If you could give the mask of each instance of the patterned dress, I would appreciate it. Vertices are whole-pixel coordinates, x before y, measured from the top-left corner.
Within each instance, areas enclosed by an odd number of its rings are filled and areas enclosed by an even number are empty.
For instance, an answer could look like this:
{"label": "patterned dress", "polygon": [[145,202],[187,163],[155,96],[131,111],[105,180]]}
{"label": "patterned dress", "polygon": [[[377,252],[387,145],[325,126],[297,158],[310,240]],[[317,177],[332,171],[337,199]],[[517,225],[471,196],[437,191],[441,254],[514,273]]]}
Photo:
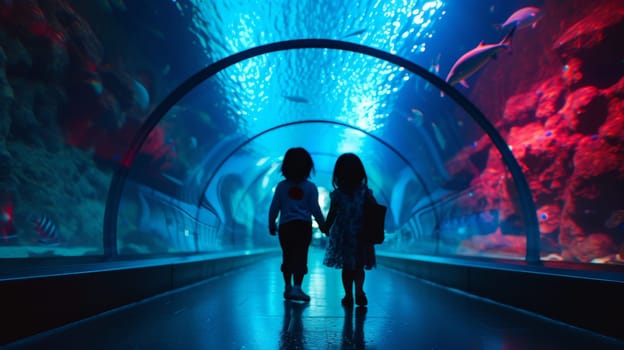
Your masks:
{"label": "patterned dress", "polygon": [[337,208],[337,213],[334,221],[330,229],[328,242],[324,258],[323,264],[329,267],[340,268],[345,268],[355,270],[364,268],[371,269],[376,265],[374,246],[359,239],[361,228],[363,204],[367,194],[372,192],[366,186],[362,186],[353,193],[346,193],[339,189],[332,191],[330,195],[331,206]]}

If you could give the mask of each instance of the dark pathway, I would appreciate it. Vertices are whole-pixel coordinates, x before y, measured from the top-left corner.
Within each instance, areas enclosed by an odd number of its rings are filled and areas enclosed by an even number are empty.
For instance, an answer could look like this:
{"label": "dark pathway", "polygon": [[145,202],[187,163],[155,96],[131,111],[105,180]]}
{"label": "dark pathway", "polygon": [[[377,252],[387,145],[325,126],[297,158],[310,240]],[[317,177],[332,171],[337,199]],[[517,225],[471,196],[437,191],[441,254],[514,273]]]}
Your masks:
{"label": "dark pathway", "polygon": [[376,349],[380,350],[423,349],[624,349],[624,345],[595,335],[432,285],[415,278],[380,267],[367,273],[365,287],[369,300],[368,308],[345,309],[340,304],[342,293],[339,271],[322,266],[322,251],[312,250],[310,256],[310,274],[305,277],[304,288],[312,298],[308,304],[284,301],[279,258],[268,259],[256,265],[165,295],[10,345],[7,349],[247,349]]}

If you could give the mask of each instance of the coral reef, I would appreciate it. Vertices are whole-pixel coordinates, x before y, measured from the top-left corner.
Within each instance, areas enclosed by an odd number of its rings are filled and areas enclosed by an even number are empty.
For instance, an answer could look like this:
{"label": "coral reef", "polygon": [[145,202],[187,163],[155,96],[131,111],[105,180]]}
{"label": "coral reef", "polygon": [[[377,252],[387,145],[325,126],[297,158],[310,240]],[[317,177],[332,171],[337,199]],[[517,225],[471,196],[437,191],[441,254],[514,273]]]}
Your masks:
{"label": "coral reef", "polygon": [[14,97],[13,90],[7,79],[5,71],[6,59],[5,52],[0,45],[0,188],[5,187],[9,187],[9,180],[11,165],[11,158],[6,146],[6,139],[8,135],[10,126],[9,123],[9,110]]}
{"label": "coral reef", "polygon": [[[546,1],[544,5],[544,20],[533,30],[519,32],[514,41],[516,53],[485,69],[470,97],[486,114],[505,138],[526,175],[536,203],[544,254],[557,254],[562,260],[587,262],[596,261],[605,262],[603,257],[616,255],[624,242],[622,225],[606,225],[613,213],[622,210],[624,189],[624,65],[621,60],[624,55],[624,48],[619,42],[624,34],[624,3],[606,0],[588,3],[581,1]],[[471,180],[482,185],[468,205],[487,203],[483,208],[501,210],[502,226],[521,215],[513,203],[513,186],[497,152],[493,152],[489,140],[484,138],[476,143],[482,148],[467,147],[447,166],[452,174],[474,173],[475,165],[470,159],[478,152],[488,152],[487,166]],[[464,244],[495,250],[502,237],[495,235],[488,244],[486,236]],[[499,191],[504,194],[502,202],[492,202],[492,198],[500,199]],[[523,243],[517,242],[516,251],[524,250]],[[523,234],[512,229],[509,234]]]}
{"label": "coral reef", "polygon": [[[100,33],[96,33],[89,21],[76,11],[70,2],[63,0],[0,1],[0,190],[12,193],[15,203],[15,222],[19,235],[16,245],[31,245],[36,237],[30,220],[31,216],[47,215],[58,225],[63,249],[71,247],[97,253],[102,248],[102,219],[111,172],[99,159],[117,162],[139,128],[146,112],[146,90],[137,95],[137,79],[119,59],[108,57]],[[165,131],[158,128],[140,153],[148,160],[144,165],[158,169],[165,167],[173,152],[165,142]],[[97,2],[112,10],[126,10],[122,2]],[[113,18],[116,14],[109,12],[97,16]]]}
{"label": "coral reef", "polygon": [[101,232],[105,195],[110,182],[110,175],[98,170],[91,154],[69,147],[63,147],[55,151],[40,147],[34,147],[18,143],[10,143],[10,150],[14,158],[14,171],[12,175],[18,189],[15,193],[16,206],[15,219],[23,244],[32,244],[36,237],[30,222],[32,216],[46,215],[54,221],[60,230],[60,238],[64,245],[75,246],[101,246]]}

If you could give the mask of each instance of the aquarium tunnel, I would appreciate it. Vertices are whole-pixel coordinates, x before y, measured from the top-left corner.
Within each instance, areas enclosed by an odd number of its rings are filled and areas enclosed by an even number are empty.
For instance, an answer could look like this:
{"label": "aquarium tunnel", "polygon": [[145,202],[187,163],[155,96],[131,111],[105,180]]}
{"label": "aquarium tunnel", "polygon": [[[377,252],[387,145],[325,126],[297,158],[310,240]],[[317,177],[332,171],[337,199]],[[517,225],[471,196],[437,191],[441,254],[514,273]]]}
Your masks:
{"label": "aquarium tunnel", "polygon": [[[562,81],[582,66],[560,37],[566,63],[560,80],[539,76],[548,81],[524,95],[513,95],[494,78],[473,88],[483,96],[472,96],[440,75],[440,56],[432,58],[430,67],[412,58],[426,49],[425,43],[406,48],[353,40],[371,31],[362,25],[338,36],[311,35],[292,38],[262,32],[266,39],[233,48],[216,37],[197,32],[196,48],[219,47],[211,62],[192,62],[175,72],[181,74],[158,93],[139,72],[133,78],[120,73],[115,65],[91,64],[92,45],[65,46],[71,58],[66,65],[77,67],[63,93],[40,87],[31,89],[32,112],[21,99],[28,79],[37,74],[56,80],[54,68],[25,74],[25,65],[6,49],[0,60],[2,90],[16,107],[0,110],[11,122],[1,140],[2,213],[0,255],[0,286],[4,291],[1,305],[16,317],[10,332],[4,332],[0,344],[29,337],[280,256],[280,242],[268,232],[268,210],[276,185],[282,180],[281,165],[286,150],[303,146],[311,155],[315,166],[309,180],[318,186],[320,208],[327,215],[335,162],[342,153],[354,153],[362,159],[373,195],[387,208],[384,243],[375,246],[379,266],[537,314],[609,337],[622,338],[623,329],[603,315],[622,311],[618,301],[623,292],[621,182],[621,113],[618,97],[623,89],[611,78],[591,80],[602,93]],[[444,2],[434,1],[425,3],[424,18],[413,11],[411,25],[441,21]],[[312,251],[323,252],[328,242],[313,220]],[[58,125],[46,124],[41,116],[55,109],[61,110]],[[199,8],[174,1],[169,6],[182,13]],[[8,2],[0,4],[0,16],[21,7]],[[69,97],[74,101],[62,107],[51,100]],[[166,64],[158,78],[164,81],[172,68]],[[605,114],[589,122],[581,113]],[[519,44],[527,43],[525,31],[516,34]],[[67,28],[67,40],[82,40]],[[43,290],[54,298],[39,298],[36,292]],[[592,164],[590,151],[603,152]],[[0,24],[9,33],[19,26]],[[551,12],[561,5],[546,1]],[[23,122],[31,114],[38,124]],[[500,80],[504,66],[493,72]],[[579,58],[589,60],[592,56],[583,51]],[[580,116],[572,122],[566,112]],[[422,37],[431,38],[424,25]],[[250,38],[241,30],[241,42]],[[240,23],[257,19],[243,16]]]}
{"label": "aquarium tunnel", "polygon": [[[386,221],[387,239],[379,249],[407,254],[499,256],[539,263],[539,234],[535,209],[527,183],[518,164],[500,135],[488,121],[467,99],[423,68],[386,52],[343,41],[310,39],[281,42],[251,49],[229,57],[206,68],[184,82],[153,111],[123,157],[109,192],[104,225],[106,248],[112,254],[126,254],[131,248],[129,236],[136,233],[136,227],[120,223],[140,222],[139,232],[149,232],[166,242],[166,252],[192,253],[269,247],[274,245],[267,233],[268,206],[275,186],[282,176],[280,169],[282,156],[289,147],[303,147],[311,153],[315,162],[313,181],[319,184],[321,209],[327,211],[333,165],[340,154],[348,152],[359,154],[366,165],[370,187],[381,202],[389,208]],[[197,141],[211,146],[208,151],[194,154],[186,160],[194,165],[182,179],[161,173],[162,184],[143,189],[153,175],[145,172],[141,158],[158,128],[165,124],[188,123],[179,115],[183,105],[192,105],[209,98],[205,91],[211,79],[219,76],[234,77],[247,70],[256,71],[257,80],[248,85],[283,85],[278,82],[286,79],[293,89],[331,74],[322,70],[331,63],[354,81],[337,82],[335,87],[322,87],[340,92],[324,97],[328,92],[307,90],[301,95],[284,95],[261,99],[256,111],[244,114],[231,134],[206,134]],[[392,91],[384,91],[384,86],[374,86],[394,79],[424,81],[443,90],[449,96],[435,109],[449,112],[440,114],[438,123],[449,125],[445,118],[456,118],[474,132],[447,140],[441,131],[432,130],[430,134],[412,125],[419,116],[413,111],[386,111],[395,114],[380,123],[387,99],[392,99]],[[484,147],[499,155],[502,192],[495,198],[479,197],[478,185],[470,185],[470,174],[448,175],[444,153],[452,147],[458,151],[465,148]],[[518,236],[517,245],[482,252],[468,246],[461,250],[462,241],[492,233]],[[188,220],[170,219],[160,211],[152,211],[148,201],[161,201],[169,196],[177,202],[167,202],[179,216],[188,215]],[[290,70],[303,72],[287,78],[269,73],[284,71],[280,65],[287,62]],[[373,75],[361,66],[349,68],[349,62],[365,61],[374,71]],[[347,101],[347,110],[331,107],[336,96]],[[486,200],[505,206],[509,213],[488,207]],[[128,203],[139,203],[139,210],[125,210]],[[373,96],[360,96],[363,92],[351,87],[359,85]],[[237,96],[237,91],[223,91],[226,97]],[[310,60],[315,60],[319,71],[309,68]],[[359,75],[373,76],[362,82],[357,81]],[[207,109],[205,113],[216,116],[219,112]],[[322,238],[317,231],[318,244],[322,244]],[[425,75],[430,82],[417,75]]]}

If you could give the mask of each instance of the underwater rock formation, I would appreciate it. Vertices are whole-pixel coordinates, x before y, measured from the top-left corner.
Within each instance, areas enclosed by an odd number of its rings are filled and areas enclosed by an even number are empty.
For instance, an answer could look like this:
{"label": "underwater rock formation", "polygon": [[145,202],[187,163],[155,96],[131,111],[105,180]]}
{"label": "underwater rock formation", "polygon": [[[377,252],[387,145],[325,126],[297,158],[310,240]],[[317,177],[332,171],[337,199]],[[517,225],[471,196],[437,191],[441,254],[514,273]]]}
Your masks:
{"label": "underwater rock formation", "polygon": [[9,109],[14,98],[12,87],[10,85],[6,76],[5,69],[6,56],[1,45],[0,48],[0,185],[2,188],[9,187],[11,163],[11,158],[6,145],[6,141],[10,128]]}
{"label": "underwater rock formation", "polygon": [[[557,253],[562,260],[588,262],[617,254],[624,242],[624,225],[606,225],[609,218],[622,209],[622,195],[624,191],[624,63],[624,47],[620,42],[624,34],[624,3],[606,0],[593,2],[575,1],[546,1],[544,5],[544,19],[535,29],[518,33],[514,43],[515,53],[503,61],[485,68],[470,97],[496,126],[507,142],[527,177],[536,204],[544,254]],[[501,211],[501,226],[508,227],[506,220],[515,220],[520,214],[513,203],[513,184],[496,152],[489,152],[487,166],[471,181],[481,186],[469,204],[486,203],[483,210],[496,209]],[[470,147],[460,152],[450,164],[451,174],[474,169],[474,163],[459,167],[457,160],[470,160],[473,153],[492,146],[486,137],[476,143],[482,145],[480,150]],[[492,247],[501,237],[492,237]],[[491,200],[505,198],[502,204]],[[522,235],[512,229],[509,234]],[[487,243],[479,242],[482,247],[489,247]],[[525,248],[518,244],[518,252]]]}
{"label": "underwater rock formation", "polygon": [[[96,151],[106,149],[111,142],[124,151],[145,114],[145,95],[140,101],[135,97],[136,83],[124,65],[107,57],[102,41],[87,19],[77,12],[69,2],[64,0],[22,0],[18,1],[0,1],[0,188],[15,195],[15,222],[19,237],[16,244],[29,245],[37,240],[29,216],[48,216],[59,229],[61,240],[65,247],[82,246],[101,247],[103,211],[112,170],[95,161],[105,155],[112,162],[116,161],[111,152],[98,155]],[[159,131],[160,138],[155,138],[145,152],[154,152],[150,159],[170,155],[162,147],[165,143],[164,131]],[[112,12],[100,16],[115,16]],[[166,161],[154,161],[155,165]],[[124,4],[117,1],[109,3]]]}

